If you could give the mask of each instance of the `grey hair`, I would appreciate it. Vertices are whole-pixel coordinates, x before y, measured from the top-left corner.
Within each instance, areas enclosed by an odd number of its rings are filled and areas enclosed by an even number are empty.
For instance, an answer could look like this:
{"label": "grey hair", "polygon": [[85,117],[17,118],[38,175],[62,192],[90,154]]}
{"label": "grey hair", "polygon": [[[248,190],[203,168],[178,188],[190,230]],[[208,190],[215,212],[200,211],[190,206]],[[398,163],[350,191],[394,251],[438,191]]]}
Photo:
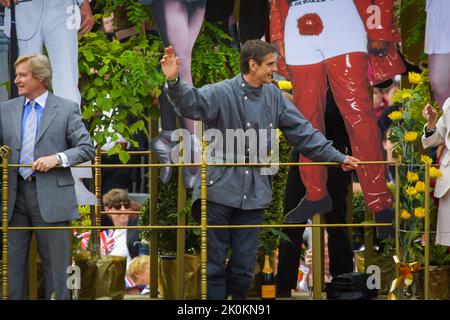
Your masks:
{"label": "grey hair", "polygon": [[16,67],[20,64],[28,61],[33,77],[38,79],[40,78],[44,80],[44,84],[47,90],[52,90],[52,71],[50,62],[47,56],[38,53],[29,54],[20,56],[15,62],[14,67]]}

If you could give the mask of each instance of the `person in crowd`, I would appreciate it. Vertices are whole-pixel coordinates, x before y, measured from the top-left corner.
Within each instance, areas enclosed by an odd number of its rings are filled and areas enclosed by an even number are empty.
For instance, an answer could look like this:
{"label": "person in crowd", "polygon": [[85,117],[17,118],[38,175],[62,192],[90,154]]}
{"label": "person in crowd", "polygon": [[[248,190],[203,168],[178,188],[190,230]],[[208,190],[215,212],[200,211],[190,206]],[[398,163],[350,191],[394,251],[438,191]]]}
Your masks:
{"label": "person in crowd", "polygon": [[133,258],[127,270],[127,278],[130,284],[139,291],[134,293],[143,294],[148,293],[148,289],[150,284],[150,255],[140,255],[140,256]]}
{"label": "person in crowd", "polygon": [[[77,103],[57,96],[52,93],[52,71],[49,59],[42,54],[32,54],[19,57],[15,63],[16,76],[15,84],[18,88],[19,97],[0,103],[0,145],[7,145],[11,151],[9,163],[32,166],[16,168],[12,166],[9,171],[8,192],[8,218],[10,227],[44,227],[69,226],[71,219],[79,218],[73,180],[69,167],[93,159],[95,154],[93,143],[83,123]],[[56,299],[69,299],[69,291],[66,282],[67,278],[66,269],[70,264],[70,230],[40,230],[35,232],[39,251],[43,264],[47,299],[55,292]],[[25,299],[27,291],[28,253],[32,230],[10,231],[8,237],[8,298],[13,299]],[[55,169],[58,166],[64,167]]]}
{"label": "person in crowd", "polygon": [[386,106],[386,102],[384,98],[384,94],[382,89],[375,87],[373,89],[373,107],[376,118],[378,120],[383,110]]}
{"label": "person in crowd", "polygon": [[383,91],[383,98],[386,103],[385,104],[386,107],[391,106],[394,104],[393,99],[394,94],[400,89],[399,83],[394,81],[393,80],[393,84],[387,88],[386,87]]}
{"label": "person in crowd", "polygon": [[[179,74],[180,58],[176,56],[173,47],[166,48],[161,62],[162,70],[166,78],[165,93],[178,115],[195,120],[203,121],[207,134],[217,134],[223,140],[226,151],[219,146],[212,152],[210,161],[222,163],[226,161],[251,163],[260,161],[256,155],[256,150],[260,156],[269,153],[276,141],[272,134],[278,127],[294,147],[315,161],[332,161],[341,163],[344,170],[355,168],[357,159],[337,151],[325,137],[309,123],[272,83],[273,74],[277,71],[276,61],[277,57],[275,49],[269,44],[260,40],[249,40],[241,47],[240,62],[241,73],[232,78],[197,89],[180,79]],[[245,167],[228,167],[212,166],[207,170],[207,220],[209,225],[225,225],[262,224],[264,209],[269,206],[271,199],[271,168]],[[224,299],[230,296],[234,299],[245,299],[252,282],[259,232],[259,228],[229,229],[216,229],[210,228],[208,232],[207,294],[209,299]],[[234,135],[230,139],[225,133],[229,129],[250,134],[260,129],[265,129],[266,141],[255,134],[255,141]],[[200,194],[199,177],[196,178],[193,194],[193,215],[198,218],[198,213]],[[231,253],[228,263],[225,263],[229,249]],[[238,147],[234,148],[236,139]]]}
{"label": "person in crowd", "polygon": [[[434,189],[434,197],[439,199],[438,217],[437,221],[436,240],[436,244],[450,246],[450,183],[449,179],[450,175],[450,154],[447,149],[440,162],[440,169],[443,175],[442,177],[437,179]],[[450,97],[445,100],[443,107],[443,115],[439,118],[436,110],[429,104],[423,108],[423,115],[427,122],[424,128],[424,134],[422,137],[422,143],[425,148],[436,147],[443,144],[449,147],[450,115]]]}
{"label": "person in crowd", "polygon": [[[133,226],[137,225],[137,217],[130,214],[132,204],[129,198],[127,190],[115,188],[107,192],[103,197],[103,203],[105,211],[105,214],[101,216],[101,226]],[[138,247],[139,239],[139,229],[107,229],[101,232],[101,248],[100,253],[108,255],[123,256],[127,257],[127,267],[130,264],[132,259],[139,255]]]}

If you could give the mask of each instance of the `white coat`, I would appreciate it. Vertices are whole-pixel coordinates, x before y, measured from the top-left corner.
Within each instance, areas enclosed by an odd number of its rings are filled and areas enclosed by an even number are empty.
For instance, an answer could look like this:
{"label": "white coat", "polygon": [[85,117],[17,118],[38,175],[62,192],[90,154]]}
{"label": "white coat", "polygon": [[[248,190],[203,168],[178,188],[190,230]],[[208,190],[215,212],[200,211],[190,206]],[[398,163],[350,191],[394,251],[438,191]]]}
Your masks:
{"label": "white coat", "polygon": [[445,144],[447,151],[441,159],[440,170],[442,172],[443,176],[437,179],[434,194],[435,198],[440,198],[439,204],[436,237],[436,243],[443,245],[450,246],[450,192],[448,192],[450,185],[450,152],[447,150],[450,150],[450,98],[448,98],[443,105],[443,114],[439,119],[437,123],[436,130],[432,135],[428,137],[422,136],[422,143],[424,148],[433,147]]}

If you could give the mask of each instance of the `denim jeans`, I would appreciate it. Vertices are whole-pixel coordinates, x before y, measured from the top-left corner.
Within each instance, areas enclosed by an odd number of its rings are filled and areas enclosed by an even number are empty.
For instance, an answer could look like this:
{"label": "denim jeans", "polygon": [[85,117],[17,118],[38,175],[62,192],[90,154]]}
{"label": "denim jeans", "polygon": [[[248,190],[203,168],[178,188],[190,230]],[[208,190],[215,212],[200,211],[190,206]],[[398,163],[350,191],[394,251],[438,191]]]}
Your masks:
{"label": "denim jeans", "polygon": [[[249,228],[233,229],[208,229],[207,237],[207,249],[208,253],[207,272],[207,291],[208,299],[226,299],[229,294],[234,299],[245,299],[252,283],[256,258],[256,254],[259,237],[259,228]],[[264,213],[264,209],[248,210],[244,210],[223,205],[209,201],[207,203],[207,217],[208,225],[239,225],[262,224]],[[231,250],[230,259],[226,262],[228,251]]]}

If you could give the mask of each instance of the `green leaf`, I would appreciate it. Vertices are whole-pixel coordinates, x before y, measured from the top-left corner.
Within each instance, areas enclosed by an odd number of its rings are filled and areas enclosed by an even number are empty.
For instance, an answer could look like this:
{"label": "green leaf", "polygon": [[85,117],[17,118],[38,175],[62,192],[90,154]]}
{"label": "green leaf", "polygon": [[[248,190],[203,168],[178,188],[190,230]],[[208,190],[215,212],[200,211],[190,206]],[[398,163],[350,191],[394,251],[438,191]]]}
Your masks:
{"label": "green leaf", "polygon": [[130,156],[128,152],[124,150],[121,150],[119,153],[119,158],[122,163],[126,163],[130,160]]}
{"label": "green leaf", "polygon": [[[120,144],[118,143],[117,143],[110,149],[109,149],[107,153],[108,155],[109,156],[119,153],[122,149]],[[111,141],[113,141],[117,140],[117,136],[115,139],[111,139]]]}
{"label": "green leaf", "polygon": [[272,233],[276,236],[280,237],[282,239],[287,241],[292,242],[288,235],[285,233],[276,229],[272,228],[270,229]]}
{"label": "green leaf", "polygon": [[101,78],[102,77],[109,71],[109,67],[108,65],[104,65],[98,72],[98,74]]}
{"label": "green leaf", "polygon": [[132,124],[129,129],[132,134],[136,133],[138,130],[142,130],[143,129],[145,125],[144,121],[140,120],[141,121],[138,121]]}
{"label": "green leaf", "polygon": [[96,96],[96,92],[94,88],[89,88],[87,96],[86,95],[86,100],[91,100]]}
{"label": "green leaf", "polygon": [[94,79],[93,84],[98,87],[102,87],[104,85],[104,81],[100,78],[98,78],[98,77]]}
{"label": "green leaf", "polygon": [[90,50],[83,50],[82,52],[88,62],[93,62],[95,59],[95,57]]}

